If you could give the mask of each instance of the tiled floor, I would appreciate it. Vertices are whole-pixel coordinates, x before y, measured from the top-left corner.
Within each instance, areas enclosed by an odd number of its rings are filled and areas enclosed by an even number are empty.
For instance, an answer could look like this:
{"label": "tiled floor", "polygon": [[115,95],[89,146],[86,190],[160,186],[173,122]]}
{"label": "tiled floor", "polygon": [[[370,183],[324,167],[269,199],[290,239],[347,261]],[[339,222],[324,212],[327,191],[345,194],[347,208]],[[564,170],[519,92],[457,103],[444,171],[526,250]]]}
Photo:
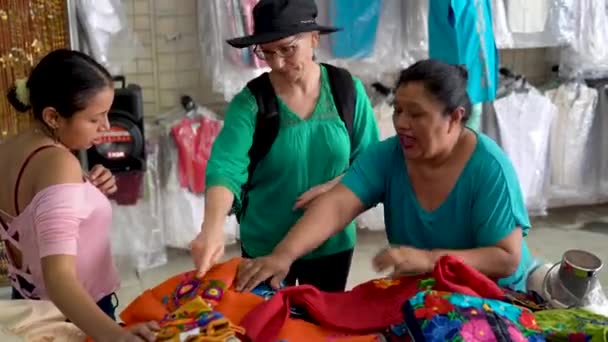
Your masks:
{"label": "tiled floor", "polygon": [[[533,254],[551,263],[559,260],[564,251],[573,248],[582,248],[597,254],[602,260],[608,260],[608,223],[601,222],[608,219],[608,206],[588,208],[574,208],[555,210],[546,217],[534,221],[532,230],[528,238],[528,242]],[[178,250],[169,250],[169,264],[139,274],[127,268],[121,269],[122,281],[122,287],[118,294],[120,302],[119,311],[145,289],[153,286],[171,276],[192,269],[192,262],[187,252]],[[349,287],[359,283],[378,276],[371,268],[371,259],[378,251],[386,246],[386,239],[383,233],[364,231],[360,231],[349,280]],[[235,245],[228,247],[225,258],[229,258],[239,254],[239,250]],[[608,270],[601,273],[604,286],[608,283]],[[0,298],[6,298],[8,291],[0,289]],[[588,222],[581,226],[580,221]]]}

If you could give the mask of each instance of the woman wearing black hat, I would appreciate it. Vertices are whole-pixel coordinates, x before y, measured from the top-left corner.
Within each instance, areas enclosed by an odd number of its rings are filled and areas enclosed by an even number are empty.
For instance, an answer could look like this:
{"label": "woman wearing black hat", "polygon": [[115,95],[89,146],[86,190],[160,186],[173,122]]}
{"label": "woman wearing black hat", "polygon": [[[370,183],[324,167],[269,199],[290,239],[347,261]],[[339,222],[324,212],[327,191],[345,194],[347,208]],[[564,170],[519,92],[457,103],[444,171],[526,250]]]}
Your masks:
{"label": "woman wearing black hat", "polygon": [[[361,81],[347,74],[350,84],[337,87],[333,77],[336,68],[314,62],[314,50],[318,46],[320,34],[332,33],[339,29],[316,25],[317,9],[314,0],[262,0],[253,9],[255,27],[253,35],[229,40],[230,45],[237,48],[254,47],[256,55],[266,61],[272,71],[249,83],[260,82],[265,76],[278,111],[276,131],[266,134],[276,136],[264,156],[255,164],[255,173],[251,167],[252,149],[262,138],[253,135],[264,127],[259,122],[266,114],[259,104],[260,98],[249,85],[233,98],[226,112],[224,127],[215,142],[207,168],[206,178],[207,188],[204,220],[201,232],[191,244],[194,261],[202,276],[224,254],[224,221],[234,202],[245,208],[238,213],[243,254],[248,260],[243,265],[242,272],[253,272],[268,260],[262,257],[270,254],[300,217],[311,201],[334,186],[356,155],[380,139],[372,108]],[[292,264],[286,283],[291,286],[296,283],[313,285],[324,291],[341,291],[345,289],[356,237],[355,223],[350,223],[344,230],[330,238],[317,249]],[[354,99],[349,111],[347,100],[337,98],[341,92],[347,92],[349,86]],[[250,185],[243,202],[242,191],[243,185]]]}

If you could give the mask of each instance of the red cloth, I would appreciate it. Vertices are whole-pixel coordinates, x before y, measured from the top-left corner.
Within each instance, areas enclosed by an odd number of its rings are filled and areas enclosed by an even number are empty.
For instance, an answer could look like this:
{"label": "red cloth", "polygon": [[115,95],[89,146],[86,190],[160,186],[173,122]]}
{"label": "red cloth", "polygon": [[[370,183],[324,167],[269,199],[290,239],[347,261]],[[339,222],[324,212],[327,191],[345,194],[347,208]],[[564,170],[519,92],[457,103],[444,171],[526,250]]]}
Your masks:
{"label": "red cloth", "polygon": [[463,263],[460,259],[450,256],[442,257],[435,267],[433,273],[433,277],[436,282],[434,289],[440,291],[458,293],[476,297],[481,297],[490,299],[505,300],[505,293],[496,283],[477,270]]}
{"label": "red cloth", "polygon": [[[393,280],[387,279],[374,280],[360,285],[347,292],[335,293],[322,292],[311,286],[305,285],[283,289],[266,302],[260,304],[246,315],[240,324],[246,331],[247,336],[257,342],[273,342],[290,315],[290,306],[302,306],[320,326],[338,329],[346,332],[364,334],[381,331],[392,325],[398,324],[403,321],[401,310],[403,303],[424,288],[420,281],[428,279],[431,275],[412,277],[405,277]],[[485,298],[503,298],[502,290],[493,282],[485,276],[450,255],[440,259],[434,269],[435,287],[444,291],[464,293]]]}
{"label": "red cloth", "polygon": [[210,156],[213,143],[222,127],[222,122],[201,116],[194,118],[184,118],[172,128],[172,133],[178,149],[178,173],[181,186],[188,189],[194,193],[204,193],[205,189],[205,176],[207,163]]}

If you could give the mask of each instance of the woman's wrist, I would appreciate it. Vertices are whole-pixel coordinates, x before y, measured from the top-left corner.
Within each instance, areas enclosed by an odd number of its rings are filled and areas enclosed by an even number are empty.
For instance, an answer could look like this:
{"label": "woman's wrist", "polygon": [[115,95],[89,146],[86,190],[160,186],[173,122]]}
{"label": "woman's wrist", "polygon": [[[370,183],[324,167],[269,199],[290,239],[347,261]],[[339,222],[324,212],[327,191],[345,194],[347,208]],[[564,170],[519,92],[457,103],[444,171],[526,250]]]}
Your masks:
{"label": "woman's wrist", "polygon": [[300,257],[296,254],[298,253],[293,253],[294,249],[288,246],[282,245],[280,242],[280,244],[276,246],[272,253],[272,255],[279,258],[283,260],[287,260],[291,263],[292,263]]}

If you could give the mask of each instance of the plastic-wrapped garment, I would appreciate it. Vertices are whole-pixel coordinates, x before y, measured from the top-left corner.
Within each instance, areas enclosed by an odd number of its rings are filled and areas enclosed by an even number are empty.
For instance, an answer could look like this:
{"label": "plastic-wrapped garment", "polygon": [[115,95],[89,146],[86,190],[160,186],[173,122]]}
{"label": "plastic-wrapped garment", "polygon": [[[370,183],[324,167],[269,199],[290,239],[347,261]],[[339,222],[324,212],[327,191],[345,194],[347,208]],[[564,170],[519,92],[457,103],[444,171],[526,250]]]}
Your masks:
{"label": "plastic-wrapped garment", "polygon": [[[163,204],[160,197],[160,191],[158,169],[158,140],[153,141],[150,136],[146,147],[147,155],[147,170],[144,175],[143,196],[135,205],[123,206],[113,202],[113,229],[111,235],[112,248],[113,254],[119,262],[120,266],[132,266],[139,271],[163,265],[167,262],[162,212],[161,208]],[[124,261],[127,265],[122,264]]]}
{"label": "plastic-wrapped garment", "polygon": [[581,83],[573,83],[562,84],[558,89],[546,91],[546,94],[558,108],[558,114],[553,124],[550,145],[550,156],[551,170],[549,204],[552,207],[592,204],[597,201],[598,182],[597,173],[598,158],[592,154],[589,143],[592,124],[594,119],[598,95],[597,90],[588,87]]}
{"label": "plastic-wrapped garment", "polygon": [[467,91],[473,104],[494,100],[496,96],[496,91],[498,84],[498,52],[496,48],[492,24],[492,17],[490,0],[476,0],[472,1],[464,0],[455,1],[429,0],[429,18],[428,22],[429,36],[429,56],[447,63],[466,66],[469,77]]}
{"label": "plastic-wrapped garment", "polygon": [[222,122],[214,119],[203,116],[197,117],[186,117],[181,120],[171,128],[172,133],[178,149],[178,159],[180,184],[195,194],[204,193],[205,189],[205,175],[207,163],[211,153],[211,149],[214,141],[222,127]]}
{"label": "plastic-wrapped garment", "polygon": [[319,12],[318,22],[323,25],[328,25],[343,28],[343,31],[337,32],[321,38],[321,47],[315,52],[318,60],[346,68],[365,82],[379,81],[387,74],[394,73],[405,66],[406,62],[403,54],[406,50],[403,44],[404,38],[402,20],[402,1],[398,0],[316,0]]}
{"label": "plastic-wrapped garment", "polygon": [[77,0],[76,5],[76,10],[78,21],[80,42],[82,49],[106,67],[113,74],[122,74],[124,69],[125,65],[135,59],[142,46],[136,38],[133,30],[129,27],[122,2],[119,0]]}
{"label": "plastic-wrapped garment", "polygon": [[348,59],[352,58],[359,59],[366,58],[372,56],[376,45],[376,38],[383,5],[383,0],[333,0],[329,2],[329,13],[330,21],[333,26],[343,29],[329,36],[331,53],[333,58]]}
{"label": "plastic-wrapped garment", "polygon": [[[203,194],[194,194],[180,184],[178,155],[178,149],[171,131],[176,122],[183,120],[186,114],[182,108],[164,115],[165,119],[159,122],[160,138],[160,148],[159,167],[162,202],[162,215],[166,246],[181,249],[188,249],[191,241],[200,231],[200,227],[203,220],[205,198]],[[238,237],[238,226],[236,218],[233,214],[226,219],[224,230],[227,244],[234,243]],[[214,114],[207,110],[199,107],[197,115],[214,119]]]}
{"label": "plastic-wrapped garment", "polygon": [[498,48],[513,48],[513,38],[509,26],[507,18],[507,14],[504,0],[492,0],[491,7],[492,5],[493,27],[495,36],[496,44]]}
{"label": "plastic-wrapped garment", "polygon": [[551,0],[537,0],[533,1],[519,0],[506,0],[508,24],[512,32],[523,33],[535,33],[544,31],[548,19],[550,4]]}
{"label": "plastic-wrapped garment", "polygon": [[[573,17],[575,8],[574,2],[579,0],[536,0],[532,1],[516,0],[493,0],[495,5],[493,9],[495,20],[503,20],[499,17],[504,15],[504,24],[510,32],[513,44],[507,45],[497,44],[501,48],[525,48],[546,47],[564,45],[572,41],[574,37],[575,30]],[[500,14],[502,5],[505,12]],[[497,33],[497,42],[500,36]],[[501,28],[506,27],[501,24]],[[496,23],[493,27],[497,28]]]}
{"label": "plastic-wrapped garment", "polygon": [[198,11],[199,35],[203,67],[207,77],[212,81],[212,90],[223,95],[224,99],[228,101],[245,86],[248,81],[268,70],[264,63],[255,57],[251,49],[235,49],[226,44],[227,39],[252,33],[253,24],[251,14],[251,9],[258,0],[198,0]]}
{"label": "plastic-wrapped garment", "polygon": [[[322,37],[320,46],[315,53],[317,60],[348,68],[355,75],[366,81],[377,80],[388,73],[393,73],[405,66],[403,41],[402,12],[402,0],[397,0],[316,0],[319,13],[317,23],[344,27],[344,31]],[[212,89],[222,95],[228,101],[251,80],[268,69],[264,63],[256,58],[251,49],[234,49],[225,43],[226,39],[252,33],[253,25],[251,11],[257,0],[198,0],[199,20],[199,34],[205,71],[209,79],[213,80]]]}
{"label": "plastic-wrapped garment", "polygon": [[608,41],[608,14],[606,8],[608,4],[608,0],[576,0],[573,18],[576,29],[574,33],[574,39],[568,47],[562,50],[560,66],[560,74],[567,77],[588,78],[600,78],[608,76],[608,46],[604,43]]}
{"label": "plastic-wrapped garment", "polygon": [[601,201],[608,201],[608,121],[608,79],[599,80],[599,84],[595,85],[589,84],[598,90],[598,103],[596,113],[596,121],[594,124],[593,146],[596,146],[597,148],[594,154],[602,157],[598,158],[601,163],[599,167],[600,191]]}
{"label": "plastic-wrapped garment", "polygon": [[[499,84],[497,90],[497,99],[507,96],[516,91],[530,91],[532,88],[524,77],[515,75],[508,69],[501,69],[499,76]],[[484,102],[482,109],[482,131],[500,145],[501,145],[500,133],[496,116],[496,111],[494,107],[494,102]],[[506,73],[509,76],[505,76]]]}
{"label": "plastic-wrapped garment", "polygon": [[514,92],[495,101],[494,106],[501,139],[502,147],[512,161],[519,179],[527,209],[534,215],[542,215],[546,214],[547,196],[547,174],[549,139],[553,121],[557,113],[557,108],[550,99],[535,90],[520,92]]}
{"label": "plastic-wrapped garment", "polygon": [[386,226],[384,216],[384,204],[379,204],[376,206],[371,208],[359,215],[356,219],[357,227],[361,229],[367,229],[373,231],[385,231]]}
{"label": "plastic-wrapped garment", "polygon": [[404,29],[405,49],[404,53],[407,60],[407,65],[411,64],[419,60],[428,58],[428,53],[429,49],[428,44],[428,20],[429,0],[418,0],[414,1],[402,1],[402,12]]}

